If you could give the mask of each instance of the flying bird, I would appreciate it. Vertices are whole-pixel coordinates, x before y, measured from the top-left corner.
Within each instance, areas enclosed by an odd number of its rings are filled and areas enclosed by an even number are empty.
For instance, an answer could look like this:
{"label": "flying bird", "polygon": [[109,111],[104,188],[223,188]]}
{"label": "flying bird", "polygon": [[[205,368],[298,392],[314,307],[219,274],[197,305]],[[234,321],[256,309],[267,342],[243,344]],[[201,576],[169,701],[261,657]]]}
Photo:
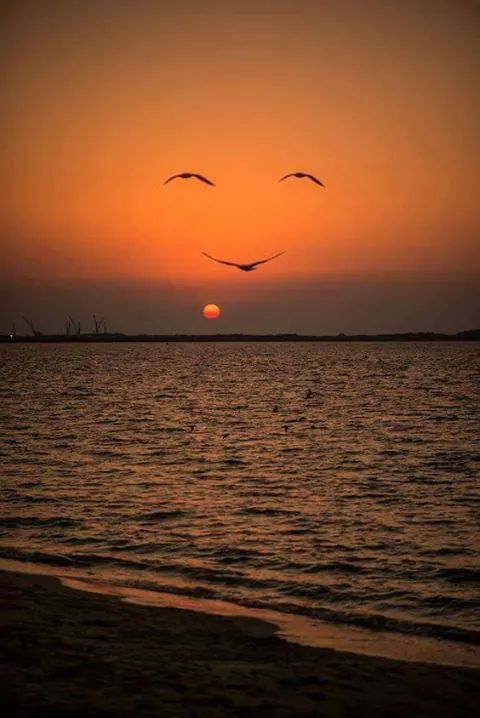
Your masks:
{"label": "flying bird", "polygon": [[249,263],[236,263],[218,259],[204,252],[203,251],[203,255],[219,263],[227,265],[236,267],[241,270],[247,272],[254,271],[257,267],[257,265],[263,264],[272,260],[280,256],[286,252],[282,252],[275,255],[266,259],[253,262]]}
{"label": "flying bird", "polygon": [[312,175],[307,173],[301,172],[294,172],[296,173],[291,173],[287,174],[280,179],[279,182],[280,182],[290,177],[301,178],[306,178],[312,181],[318,185],[322,187],[326,187],[325,186],[319,179]]}
{"label": "flying bird", "polygon": [[193,178],[201,181],[211,186],[215,186],[215,184],[207,178],[197,173],[184,172],[171,176],[163,183],[166,184],[175,179],[189,179]]}

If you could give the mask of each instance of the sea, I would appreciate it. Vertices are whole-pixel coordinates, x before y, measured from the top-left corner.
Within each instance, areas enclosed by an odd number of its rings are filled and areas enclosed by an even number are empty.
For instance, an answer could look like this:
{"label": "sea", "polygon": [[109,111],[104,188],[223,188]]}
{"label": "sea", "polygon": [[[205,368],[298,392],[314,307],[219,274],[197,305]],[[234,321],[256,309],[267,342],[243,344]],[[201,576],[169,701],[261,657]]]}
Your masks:
{"label": "sea", "polygon": [[374,646],[376,636],[388,637],[392,646],[412,638],[480,659],[480,355],[478,342],[175,343],[15,344],[0,347],[1,466],[0,560],[18,565],[123,590],[219,605],[303,621],[305,637],[326,626],[366,637]]}

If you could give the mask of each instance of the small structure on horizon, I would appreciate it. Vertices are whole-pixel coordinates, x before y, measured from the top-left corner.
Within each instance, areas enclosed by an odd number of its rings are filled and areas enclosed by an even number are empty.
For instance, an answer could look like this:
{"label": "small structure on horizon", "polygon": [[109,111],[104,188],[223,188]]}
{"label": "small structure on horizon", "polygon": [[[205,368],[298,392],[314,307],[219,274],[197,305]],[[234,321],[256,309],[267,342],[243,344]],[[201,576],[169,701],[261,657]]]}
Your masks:
{"label": "small structure on horizon", "polygon": [[32,320],[24,316],[22,317],[27,325],[30,329],[32,333],[32,335],[36,337],[41,336],[42,336],[42,332],[41,331],[37,330]]}

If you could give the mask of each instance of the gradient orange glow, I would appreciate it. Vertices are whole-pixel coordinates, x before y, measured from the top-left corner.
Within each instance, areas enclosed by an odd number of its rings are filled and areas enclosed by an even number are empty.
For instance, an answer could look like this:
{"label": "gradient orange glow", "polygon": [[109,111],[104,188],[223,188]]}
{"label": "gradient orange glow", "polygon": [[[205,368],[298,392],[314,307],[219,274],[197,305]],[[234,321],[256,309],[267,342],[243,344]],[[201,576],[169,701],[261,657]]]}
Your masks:
{"label": "gradient orange glow", "polygon": [[217,305],[213,304],[207,304],[203,309],[203,316],[207,319],[217,319],[220,315],[221,312],[219,307]]}
{"label": "gradient orange glow", "polygon": [[[478,94],[475,89],[480,67],[477,42],[478,14],[471,3],[337,2],[202,2],[180,2],[169,8],[156,2],[61,3],[22,1],[10,9],[3,24],[1,58],[7,71],[1,124],[4,164],[0,193],[4,205],[0,229],[5,240],[3,263],[13,277],[37,280],[159,281],[207,290],[223,286],[231,289],[317,278],[401,276],[424,272],[457,276],[479,266],[478,158],[480,149]],[[286,257],[246,276],[207,260],[201,251],[243,263],[284,250]],[[188,179],[163,185],[166,176],[183,171],[201,172],[218,185],[214,188]],[[326,184],[326,190],[304,181],[277,182],[283,174],[299,170],[314,173]]]}

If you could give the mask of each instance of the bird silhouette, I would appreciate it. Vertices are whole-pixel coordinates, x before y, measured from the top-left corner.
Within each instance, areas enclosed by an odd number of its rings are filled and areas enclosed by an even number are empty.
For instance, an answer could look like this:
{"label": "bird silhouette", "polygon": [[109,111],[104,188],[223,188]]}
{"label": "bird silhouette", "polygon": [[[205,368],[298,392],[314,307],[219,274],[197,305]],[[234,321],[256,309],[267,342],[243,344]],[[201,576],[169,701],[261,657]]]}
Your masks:
{"label": "bird silhouette", "polygon": [[207,178],[197,173],[184,172],[172,176],[165,180],[164,185],[178,178],[183,179],[189,179],[193,178],[201,181],[211,186],[215,186],[215,184]]}
{"label": "bird silhouette", "polygon": [[281,252],[273,256],[263,260],[259,260],[254,262],[248,263],[236,263],[218,259],[204,252],[203,251],[204,256],[205,256],[216,262],[230,266],[236,267],[241,270],[247,272],[254,271],[257,267],[257,265],[263,264],[272,260],[280,256],[286,252]]}
{"label": "bird silhouette", "polygon": [[278,181],[281,182],[288,178],[292,177],[299,178],[306,178],[312,181],[322,187],[326,187],[319,179],[312,175],[307,173],[301,172],[296,172],[287,174]]}

